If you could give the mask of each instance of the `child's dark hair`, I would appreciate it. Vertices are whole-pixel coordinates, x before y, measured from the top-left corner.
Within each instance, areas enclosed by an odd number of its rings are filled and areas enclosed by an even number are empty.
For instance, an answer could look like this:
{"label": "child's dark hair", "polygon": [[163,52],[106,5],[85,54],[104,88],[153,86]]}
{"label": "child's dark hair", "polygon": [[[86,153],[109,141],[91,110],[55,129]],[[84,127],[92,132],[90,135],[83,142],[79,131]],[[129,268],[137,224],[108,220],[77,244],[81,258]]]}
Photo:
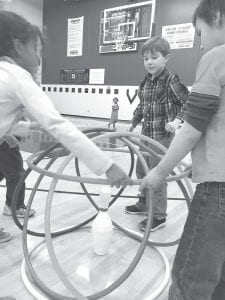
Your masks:
{"label": "child's dark hair", "polygon": [[146,53],[152,53],[152,54],[156,52],[160,52],[164,57],[170,53],[170,47],[169,43],[166,39],[159,37],[156,36],[149,39],[143,44],[142,49],[142,56]]}
{"label": "child's dark hair", "polygon": [[193,15],[192,22],[195,27],[196,25],[196,19],[199,18],[203,20],[209,25],[213,24],[213,22],[215,15],[216,12],[220,10],[221,14],[225,15],[225,1],[223,0],[202,0],[199,4],[195,11]]}
{"label": "child's dark hair", "polygon": [[44,44],[45,38],[38,27],[29,23],[26,19],[19,15],[12,12],[6,11],[0,11],[0,56],[7,56],[11,57],[14,53],[14,40],[21,40],[25,44],[30,40],[36,40],[40,38],[42,44]]}

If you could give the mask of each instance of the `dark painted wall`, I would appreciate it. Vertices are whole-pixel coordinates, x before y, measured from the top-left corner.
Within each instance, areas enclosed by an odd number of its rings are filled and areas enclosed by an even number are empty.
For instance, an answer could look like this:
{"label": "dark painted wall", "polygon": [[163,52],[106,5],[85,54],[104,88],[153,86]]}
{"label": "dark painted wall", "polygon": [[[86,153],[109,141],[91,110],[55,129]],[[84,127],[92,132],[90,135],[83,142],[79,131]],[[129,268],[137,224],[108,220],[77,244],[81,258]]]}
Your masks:
{"label": "dark painted wall", "polygon": [[[107,54],[100,54],[98,49],[100,13],[104,9],[127,4],[127,0],[80,0],[77,2],[74,0],[44,0],[43,11],[43,20],[44,24],[47,28],[48,38],[48,44],[44,50],[43,59],[43,69],[42,80],[44,84],[60,84],[60,69],[78,69],[105,68],[105,85],[137,85],[142,79],[145,73],[142,58],[140,53],[141,47],[141,43],[139,44],[138,51],[133,53]],[[155,31],[157,35],[161,35],[161,30],[163,25],[167,25],[191,22],[193,12],[199,1],[193,0],[156,0],[156,20]],[[171,50],[171,58],[168,65],[171,70],[179,74],[187,85],[192,85],[194,79],[195,69],[200,57],[199,42],[196,40],[192,49]],[[67,43],[67,19],[84,16],[83,55],[78,57],[66,57]]]}
{"label": "dark painted wall", "polygon": [[[199,2],[198,0],[156,0],[158,4],[156,12],[156,34],[161,35],[162,26],[173,24],[188,23],[192,21],[192,16],[195,9]],[[171,50],[171,56],[168,65],[169,68],[180,75],[185,83],[192,86],[195,76],[195,72],[196,66],[199,61],[201,53],[200,48],[200,43],[199,38],[195,35],[194,47],[191,49],[175,49]]]}

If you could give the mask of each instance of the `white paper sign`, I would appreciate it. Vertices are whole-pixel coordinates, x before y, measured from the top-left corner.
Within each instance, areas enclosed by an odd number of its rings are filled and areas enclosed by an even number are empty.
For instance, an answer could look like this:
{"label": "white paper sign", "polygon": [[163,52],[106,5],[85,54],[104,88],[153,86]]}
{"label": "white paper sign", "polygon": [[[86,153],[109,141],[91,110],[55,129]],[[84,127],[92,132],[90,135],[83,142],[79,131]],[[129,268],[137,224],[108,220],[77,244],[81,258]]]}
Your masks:
{"label": "white paper sign", "polygon": [[195,31],[194,26],[190,23],[185,23],[183,24],[179,24],[164,26],[162,28],[162,37],[166,39],[169,42],[171,49],[194,48],[193,47]]}
{"label": "white paper sign", "polygon": [[82,56],[83,44],[83,24],[84,16],[77,18],[68,19],[68,23],[67,42],[67,56]]}
{"label": "white paper sign", "polygon": [[89,84],[104,84],[105,70],[106,69],[90,69],[89,78]]}

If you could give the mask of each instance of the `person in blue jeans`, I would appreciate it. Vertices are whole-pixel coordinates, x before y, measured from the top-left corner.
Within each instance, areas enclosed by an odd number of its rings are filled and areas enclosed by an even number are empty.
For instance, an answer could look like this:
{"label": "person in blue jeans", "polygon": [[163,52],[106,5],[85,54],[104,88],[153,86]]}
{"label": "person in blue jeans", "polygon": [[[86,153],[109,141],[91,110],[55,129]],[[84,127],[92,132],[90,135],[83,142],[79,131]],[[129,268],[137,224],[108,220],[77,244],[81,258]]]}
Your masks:
{"label": "person in blue jeans", "polygon": [[173,140],[165,156],[155,168],[149,172],[143,180],[139,190],[143,190],[147,187],[154,190],[164,182],[170,171],[191,151],[192,159],[192,181],[198,184],[196,188],[182,235],[175,257],[172,272],[172,282],[169,292],[169,300],[225,300],[225,167],[225,49],[225,0],[202,0],[197,7],[193,16],[193,23],[197,33],[201,38],[201,48],[204,54],[199,62],[196,72],[196,76],[187,105],[184,124]]}
{"label": "person in blue jeans", "polygon": [[[9,216],[13,215],[11,210],[13,194],[18,183],[20,179],[23,175],[25,171],[23,165],[23,159],[21,155],[19,147],[19,143],[20,137],[11,134],[3,136],[0,140],[0,182],[4,177],[6,180],[6,198],[5,205],[3,211],[3,215]],[[16,213],[17,217],[24,218],[26,211],[26,207],[24,202],[25,196],[25,184],[24,182],[18,195]],[[29,212],[29,216],[33,216],[35,214],[35,210],[32,207]]]}
{"label": "person in blue jeans", "polygon": [[[139,96],[140,102],[134,112],[129,131],[131,131],[143,120],[142,130],[141,133],[155,140],[167,148],[168,148],[174,136],[175,129],[178,129],[183,119],[183,108],[188,98],[188,89],[181,81],[177,74],[172,74],[166,67],[170,54],[170,46],[167,40],[157,36],[147,40],[143,45],[142,50],[142,54],[145,68],[148,73],[142,82],[139,87]],[[162,184],[155,195],[154,200],[154,205],[152,231],[156,230],[165,226],[167,213],[167,184]],[[125,207],[125,212],[131,214],[147,214],[147,206],[145,196],[143,193],[138,196],[138,201],[131,205]],[[146,175],[139,160],[137,160],[136,169],[136,176],[141,179]],[[154,156],[145,157],[149,168],[151,169],[157,165],[158,161]],[[146,218],[139,223],[139,230],[145,231],[147,220]],[[152,149],[159,154],[164,154],[155,147],[151,146]],[[145,150],[141,145],[140,151]],[[143,144],[148,146],[145,141]]]}

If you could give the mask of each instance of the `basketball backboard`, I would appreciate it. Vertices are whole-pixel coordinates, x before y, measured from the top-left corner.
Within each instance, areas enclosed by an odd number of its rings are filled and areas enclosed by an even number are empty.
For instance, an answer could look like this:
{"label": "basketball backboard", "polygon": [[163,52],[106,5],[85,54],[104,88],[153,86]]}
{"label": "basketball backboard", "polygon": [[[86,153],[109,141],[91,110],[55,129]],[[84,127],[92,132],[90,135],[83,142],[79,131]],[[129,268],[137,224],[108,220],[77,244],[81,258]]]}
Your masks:
{"label": "basketball backboard", "polygon": [[[132,4],[111,8],[106,9],[102,12],[101,16],[100,31],[100,53],[110,52],[133,51],[137,49],[137,42],[145,40],[152,36],[152,30],[154,22],[155,10],[155,0],[154,0]],[[107,50],[111,49],[111,51]]]}

